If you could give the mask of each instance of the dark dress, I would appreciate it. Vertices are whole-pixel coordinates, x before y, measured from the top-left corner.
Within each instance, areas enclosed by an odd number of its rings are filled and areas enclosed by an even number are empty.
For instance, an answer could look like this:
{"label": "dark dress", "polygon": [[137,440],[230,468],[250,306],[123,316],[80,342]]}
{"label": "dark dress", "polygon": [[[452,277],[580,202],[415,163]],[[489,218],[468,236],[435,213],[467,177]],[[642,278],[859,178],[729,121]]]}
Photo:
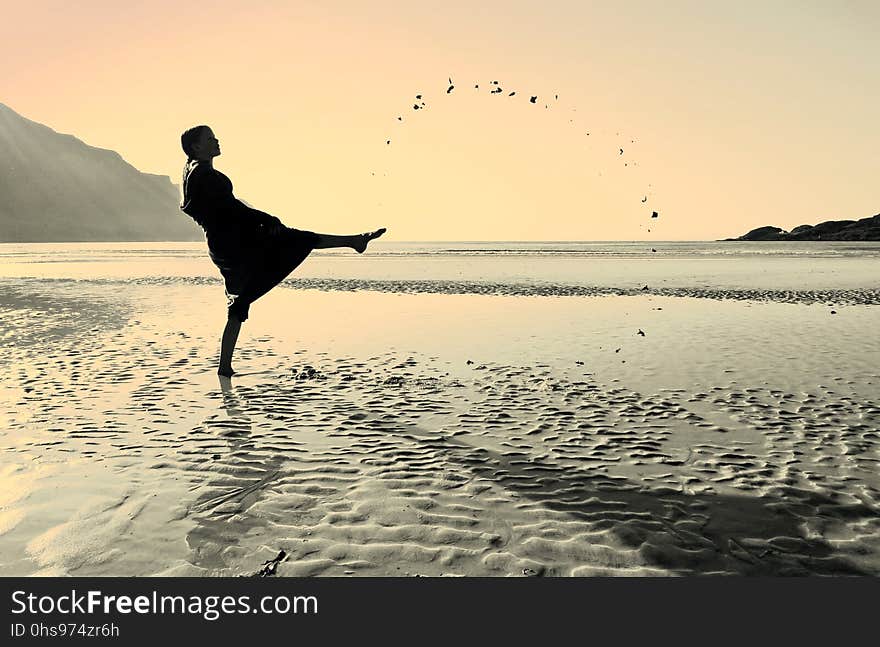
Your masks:
{"label": "dark dress", "polygon": [[[232,184],[227,176],[206,164],[190,159],[185,168],[183,178],[183,201],[180,208],[204,229],[211,259],[224,277],[228,314],[244,322],[248,317],[249,305],[287,277],[314,249],[318,239],[317,233],[285,227],[278,218],[249,207],[234,197]],[[280,233],[270,234],[269,229],[276,225],[282,226]]]}

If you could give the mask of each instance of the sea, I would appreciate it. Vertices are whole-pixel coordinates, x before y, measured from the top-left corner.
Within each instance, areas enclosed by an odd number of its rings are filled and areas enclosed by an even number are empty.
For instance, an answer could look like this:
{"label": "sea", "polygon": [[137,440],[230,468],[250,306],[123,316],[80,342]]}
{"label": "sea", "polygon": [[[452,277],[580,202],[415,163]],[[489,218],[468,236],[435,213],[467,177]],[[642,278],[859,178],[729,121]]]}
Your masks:
{"label": "sea", "polygon": [[[388,282],[448,282],[546,287],[552,295],[554,286],[569,287],[642,288],[800,290],[875,289],[880,271],[880,242],[603,241],[455,241],[405,242],[376,240],[362,256],[349,249],[317,250],[287,279],[286,287],[313,287],[318,280],[321,289],[334,289],[334,282],[360,281]],[[203,283],[221,280],[209,258],[205,242],[83,243],[0,243],[0,280],[31,279],[65,279],[83,281],[113,281],[144,280]]]}

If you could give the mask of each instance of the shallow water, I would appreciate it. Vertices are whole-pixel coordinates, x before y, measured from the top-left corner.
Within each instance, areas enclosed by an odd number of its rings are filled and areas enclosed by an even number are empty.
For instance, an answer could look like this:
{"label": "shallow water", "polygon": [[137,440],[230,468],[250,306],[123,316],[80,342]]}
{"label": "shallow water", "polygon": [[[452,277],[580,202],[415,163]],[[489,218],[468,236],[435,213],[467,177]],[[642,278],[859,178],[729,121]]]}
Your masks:
{"label": "shallow water", "polygon": [[[317,250],[294,274],[292,278],[382,280],[386,281],[431,280],[541,284],[630,288],[647,284],[658,287],[698,287],[752,289],[840,289],[876,286],[877,269],[880,265],[880,243],[759,243],[635,242],[597,243],[402,243],[375,241],[364,256],[345,250]],[[54,244],[0,244],[0,277],[78,278],[219,277],[207,256],[205,243],[58,243]]]}

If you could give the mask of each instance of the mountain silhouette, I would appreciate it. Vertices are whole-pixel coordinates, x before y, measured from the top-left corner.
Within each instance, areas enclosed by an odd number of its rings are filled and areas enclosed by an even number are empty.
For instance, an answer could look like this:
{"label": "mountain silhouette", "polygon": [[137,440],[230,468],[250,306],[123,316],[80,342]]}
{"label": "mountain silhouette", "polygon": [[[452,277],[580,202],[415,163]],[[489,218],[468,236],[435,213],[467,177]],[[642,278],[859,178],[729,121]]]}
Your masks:
{"label": "mountain silhouette", "polygon": [[[202,241],[204,236],[199,227],[179,210],[179,188],[166,176],[144,173],[128,163],[115,151],[93,147],[71,135],[59,133],[46,126],[25,118],[0,102],[0,242],[125,241]],[[176,147],[176,137],[169,135],[169,148]]]}
{"label": "mountain silhouette", "polygon": [[726,241],[880,241],[880,214],[857,220],[847,220],[825,221],[815,225],[799,225],[788,232],[778,227],[772,226],[766,226],[754,229],[739,237],[724,239]]}

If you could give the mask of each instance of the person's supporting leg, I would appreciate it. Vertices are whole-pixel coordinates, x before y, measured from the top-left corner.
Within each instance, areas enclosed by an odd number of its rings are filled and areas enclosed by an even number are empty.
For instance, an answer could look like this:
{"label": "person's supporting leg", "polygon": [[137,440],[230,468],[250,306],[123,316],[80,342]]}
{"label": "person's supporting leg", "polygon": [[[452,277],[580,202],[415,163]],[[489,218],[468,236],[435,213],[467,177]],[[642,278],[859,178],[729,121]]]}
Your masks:
{"label": "person's supporting leg", "polygon": [[[222,335],[218,375],[230,377],[235,373],[232,367],[232,358],[242,322],[248,318],[248,306],[281,280],[283,276],[279,275],[272,278],[274,270],[269,270],[268,276],[264,268],[256,279],[252,275],[241,287],[229,303],[227,322]],[[381,236],[387,231],[384,227],[372,232],[356,235],[344,236],[307,232],[313,249],[321,249],[341,247],[349,247],[362,254],[370,241]],[[285,276],[309,253],[309,248],[305,248],[301,257],[297,258],[293,266],[288,265],[282,272]],[[299,231],[289,228],[281,228],[289,234]],[[230,289],[227,281],[227,298],[230,298]]]}
{"label": "person's supporting leg", "polygon": [[322,249],[344,247],[349,247],[362,254],[370,241],[381,236],[386,232],[386,228],[381,228],[375,231],[363,234],[342,236],[344,235],[317,234],[318,239],[314,246],[315,249]]}
{"label": "person's supporting leg", "polygon": [[241,325],[241,321],[233,315],[229,314],[222,336],[219,366],[217,371],[220,376],[231,377],[234,373],[231,362]]}

